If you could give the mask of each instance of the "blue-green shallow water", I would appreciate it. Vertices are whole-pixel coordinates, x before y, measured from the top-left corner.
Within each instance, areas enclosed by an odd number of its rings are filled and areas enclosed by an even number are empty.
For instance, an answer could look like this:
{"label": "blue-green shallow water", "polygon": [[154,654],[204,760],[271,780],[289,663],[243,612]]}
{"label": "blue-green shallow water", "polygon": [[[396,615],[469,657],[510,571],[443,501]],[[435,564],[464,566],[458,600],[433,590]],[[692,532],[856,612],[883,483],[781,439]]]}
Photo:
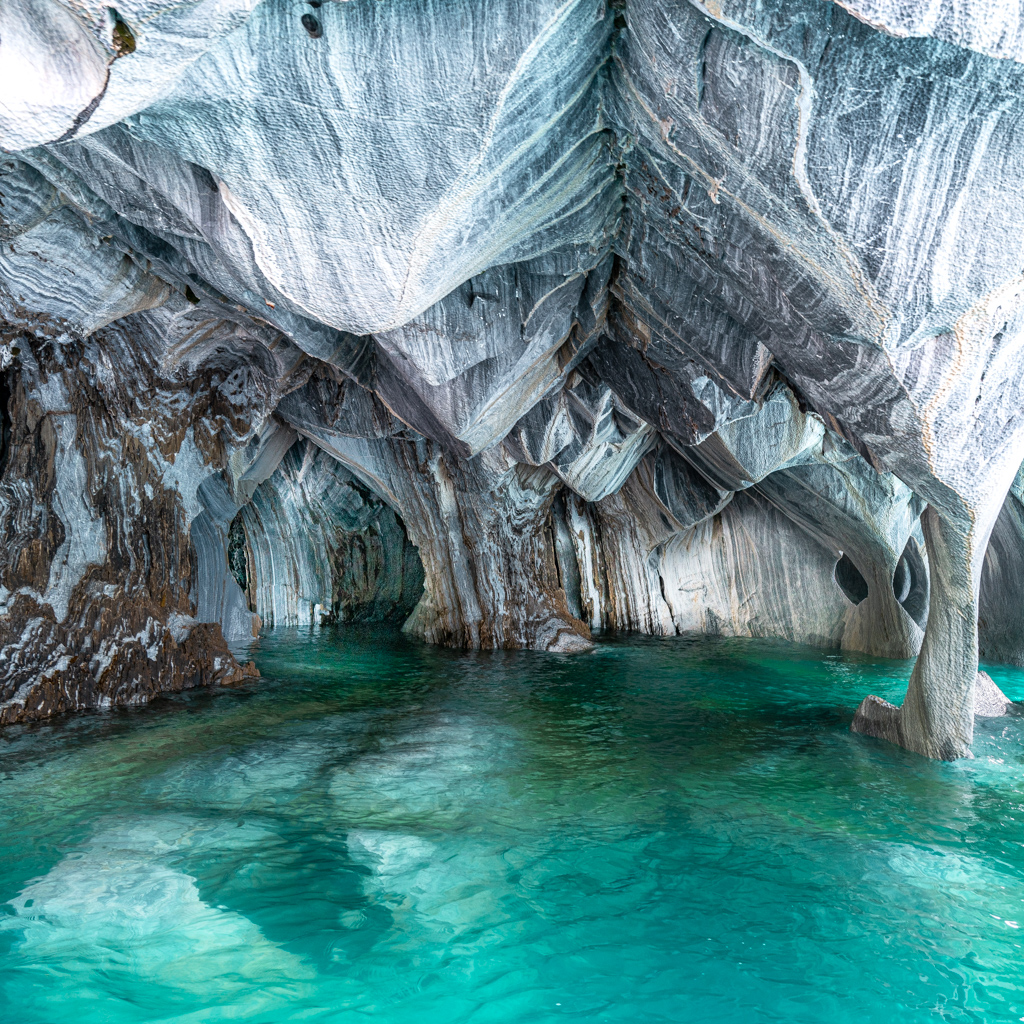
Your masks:
{"label": "blue-green shallow water", "polygon": [[[404,1022],[816,1022],[1019,1021],[1024,1015],[1024,717],[979,722],[975,761],[935,764],[847,731],[853,708],[868,691],[899,699],[911,666],[832,656],[770,642],[705,639],[608,643],[588,655],[461,654],[425,647],[379,631],[282,632],[262,641],[256,656],[266,677],[242,690],[164,699],[145,709],[91,715],[0,734],[0,1020],[27,1024],[248,1021]],[[1024,672],[991,669],[1009,696],[1024,697]]]}

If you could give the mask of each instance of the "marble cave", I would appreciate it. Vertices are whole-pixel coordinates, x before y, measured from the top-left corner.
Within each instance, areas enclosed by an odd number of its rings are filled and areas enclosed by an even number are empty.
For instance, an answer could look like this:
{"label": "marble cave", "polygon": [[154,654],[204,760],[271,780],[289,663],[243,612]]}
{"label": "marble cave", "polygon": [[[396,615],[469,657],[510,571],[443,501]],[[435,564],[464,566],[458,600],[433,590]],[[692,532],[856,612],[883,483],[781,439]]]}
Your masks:
{"label": "marble cave", "polygon": [[277,1],[5,0],[0,9],[0,405],[0,723],[28,723],[76,710],[145,703],[158,693],[242,681],[255,670],[232,652],[237,641],[283,626],[386,620],[425,643],[480,650],[528,648],[574,656],[614,633],[757,637],[916,662],[901,707],[865,692],[851,728],[939,760],[969,757],[976,715],[1004,715],[1010,704],[978,662],[1024,663],[1024,29],[1020,5],[994,0],[364,0],[300,4]]}
{"label": "marble cave", "polygon": [[0,0],[0,1023],[32,1024],[1015,1024],[1024,1012],[1024,0]]}

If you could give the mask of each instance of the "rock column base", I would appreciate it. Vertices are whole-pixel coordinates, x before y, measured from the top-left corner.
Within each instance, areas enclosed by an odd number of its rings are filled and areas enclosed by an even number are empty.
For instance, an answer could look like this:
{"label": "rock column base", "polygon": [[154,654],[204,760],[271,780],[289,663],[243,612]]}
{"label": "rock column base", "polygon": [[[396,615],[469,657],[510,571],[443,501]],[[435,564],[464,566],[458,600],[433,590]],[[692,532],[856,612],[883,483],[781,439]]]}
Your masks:
{"label": "rock column base", "polygon": [[[907,747],[901,728],[901,709],[875,695],[869,695],[859,705],[851,725],[851,731]],[[974,718],[998,717],[1008,713],[1014,705],[1002,692],[987,673],[978,671],[974,689]]]}

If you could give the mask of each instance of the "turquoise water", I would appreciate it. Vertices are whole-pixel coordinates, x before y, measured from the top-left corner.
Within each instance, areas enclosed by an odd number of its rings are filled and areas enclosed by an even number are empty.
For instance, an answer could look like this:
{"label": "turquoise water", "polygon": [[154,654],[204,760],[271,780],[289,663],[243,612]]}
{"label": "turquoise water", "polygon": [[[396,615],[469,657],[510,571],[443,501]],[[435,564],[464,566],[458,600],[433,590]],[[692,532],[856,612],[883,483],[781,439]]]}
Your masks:
{"label": "turquoise water", "polygon": [[[537,1022],[817,1022],[1018,1021],[1024,1018],[1024,717],[979,722],[975,761],[932,763],[847,731],[854,707],[868,691],[899,699],[911,666],[840,657],[762,641],[685,639],[614,642],[575,658],[525,653],[463,654],[428,648],[379,631],[281,632],[261,641],[256,656],[265,677],[241,690],[170,697],[143,709],[89,715],[0,735],[0,1020],[22,1024],[154,1022]],[[1011,697],[1024,697],[1024,672],[990,669]]]}

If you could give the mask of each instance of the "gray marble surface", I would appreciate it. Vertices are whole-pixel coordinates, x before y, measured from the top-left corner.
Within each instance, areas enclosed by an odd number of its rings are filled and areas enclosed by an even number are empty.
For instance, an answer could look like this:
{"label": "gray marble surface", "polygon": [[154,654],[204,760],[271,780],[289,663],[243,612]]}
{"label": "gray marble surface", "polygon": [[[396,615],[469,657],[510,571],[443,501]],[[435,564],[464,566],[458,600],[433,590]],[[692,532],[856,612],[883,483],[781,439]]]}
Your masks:
{"label": "gray marble surface", "polygon": [[[225,647],[157,658],[133,690],[129,636],[117,624],[119,603],[136,600],[177,651],[199,625],[229,638],[251,631],[255,618],[292,623],[354,607],[402,608],[420,571],[425,588],[405,627],[432,642],[583,651],[603,629],[767,635],[917,661],[903,710],[866,703],[853,726],[936,757],[970,754],[978,657],[1024,660],[1017,582],[1024,544],[1020,495],[1010,487],[1024,458],[1024,56],[1020,6],[1010,2],[767,0],[346,0],[318,5],[246,0],[105,6],[61,0],[12,0],[0,10],[0,360],[6,404],[0,489],[0,720],[11,721],[213,681],[237,669]],[[57,652],[86,642],[126,653],[88,669]],[[153,502],[173,557],[151,551]],[[368,518],[339,526],[355,493]],[[244,589],[230,560],[248,544]]]}

